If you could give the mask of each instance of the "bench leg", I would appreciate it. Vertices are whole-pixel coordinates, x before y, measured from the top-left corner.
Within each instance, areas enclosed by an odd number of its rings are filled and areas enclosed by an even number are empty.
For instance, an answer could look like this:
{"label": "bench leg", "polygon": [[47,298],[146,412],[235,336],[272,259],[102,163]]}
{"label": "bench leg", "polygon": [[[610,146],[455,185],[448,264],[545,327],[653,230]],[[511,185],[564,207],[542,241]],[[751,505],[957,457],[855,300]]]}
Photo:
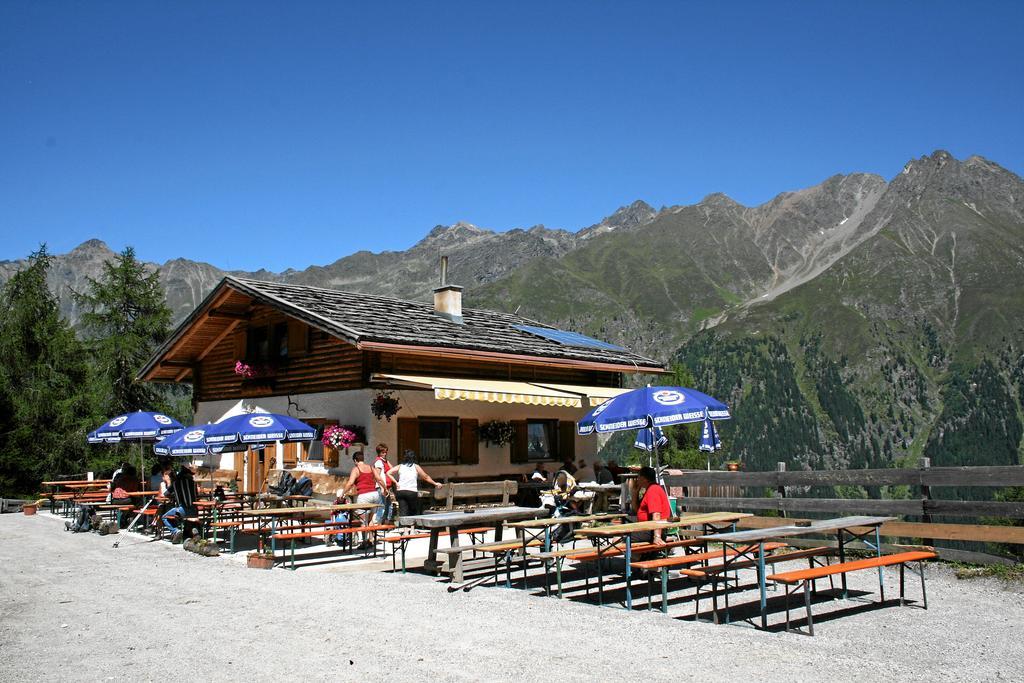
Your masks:
{"label": "bench leg", "polygon": [[810,636],[814,635],[812,614],[811,609],[811,595],[809,585],[805,580],[804,585],[804,593],[806,613],[807,614],[808,632]]}
{"label": "bench leg", "polygon": [[662,599],[661,612],[667,614],[668,609],[668,567],[661,567],[661,581]]}
{"label": "bench leg", "polygon": [[905,563],[901,563],[899,566],[899,575],[900,597],[900,607],[904,606],[905,584]]}
{"label": "bench leg", "polygon": [[785,610],[786,618],[785,616],[786,631],[790,633],[790,599],[791,591],[788,585],[783,584],[783,588],[785,593]]}
{"label": "bench leg", "polygon": [[557,597],[561,600],[563,596],[562,583],[562,566],[563,558],[558,557],[555,562],[557,583]]}

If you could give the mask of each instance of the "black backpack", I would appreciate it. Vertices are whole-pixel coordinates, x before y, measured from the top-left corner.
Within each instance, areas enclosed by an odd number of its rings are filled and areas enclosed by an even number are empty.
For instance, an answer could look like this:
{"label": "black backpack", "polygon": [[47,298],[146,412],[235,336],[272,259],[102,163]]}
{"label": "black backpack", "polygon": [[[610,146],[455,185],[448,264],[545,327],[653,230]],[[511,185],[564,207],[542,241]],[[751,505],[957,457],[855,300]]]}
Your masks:
{"label": "black backpack", "polygon": [[307,476],[303,476],[292,484],[288,495],[308,496],[312,496],[313,492],[313,481]]}
{"label": "black backpack", "polygon": [[281,496],[282,495],[288,495],[296,481],[289,471],[283,471],[281,476],[276,485],[268,486],[268,491],[273,494]]}

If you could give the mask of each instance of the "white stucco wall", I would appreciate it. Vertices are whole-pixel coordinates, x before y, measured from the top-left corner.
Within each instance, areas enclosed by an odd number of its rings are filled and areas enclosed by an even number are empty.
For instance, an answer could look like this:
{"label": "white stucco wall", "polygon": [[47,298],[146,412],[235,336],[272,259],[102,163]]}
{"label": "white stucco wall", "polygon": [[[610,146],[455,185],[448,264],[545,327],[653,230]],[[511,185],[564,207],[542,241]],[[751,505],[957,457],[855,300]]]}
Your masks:
{"label": "white stucco wall", "polygon": [[[370,388],[350,391],[304,394],[291,397],[291,411],[288,397],[280,396],[247,399],[248,403],[271,412],[289,414],[299,418],[318,418],[338,420],[342,424],[356,424],[365,426],[369,443],[366,450],[368,460],[372,459],[374,446],[381,441],[391,446],[391,461],[397,460],[397,417],[455,417],[479,420],[481,424],[491,420],[553,419],[578,421],[588,410],[572,408],[435,399],[432,391],[397,389],[394,394],[400,400],[401,410],[390,422],[375,419],[370,410],[370,403],[376,392]],[[430,465],[428,469],[432,477],[482,476],[532,472],[534,464],[510,464],[510,446],[495,447],[480,442],[479,465],[457,466]],[[195,424],[202,424],[216,420],[236,404],[238,400],[200,402],[195,415]],[[577,459],[593,460],[598,448],[597,437],[576,435],[575,451]],[[232,469],[235,455],[225,454],[221,456],[221,469]],[[342,453],[340,467],[347,470],[351,464]],[[315,464],[310,469],[323,469]]]}

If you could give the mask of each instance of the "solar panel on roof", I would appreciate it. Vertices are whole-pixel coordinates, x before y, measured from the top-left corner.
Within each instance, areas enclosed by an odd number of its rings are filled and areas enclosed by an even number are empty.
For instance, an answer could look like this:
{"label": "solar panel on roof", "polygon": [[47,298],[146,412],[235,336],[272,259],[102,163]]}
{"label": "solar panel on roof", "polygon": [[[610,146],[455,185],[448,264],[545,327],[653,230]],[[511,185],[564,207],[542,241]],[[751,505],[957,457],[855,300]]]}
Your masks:
{"label": "solar panel on roof", "polygon": [[512,325],[515,329],[547,339],[568,346],[602,349],[606,350],[627,351],[622,347],[589,337],[578,333],[556,329],[525,325]]}

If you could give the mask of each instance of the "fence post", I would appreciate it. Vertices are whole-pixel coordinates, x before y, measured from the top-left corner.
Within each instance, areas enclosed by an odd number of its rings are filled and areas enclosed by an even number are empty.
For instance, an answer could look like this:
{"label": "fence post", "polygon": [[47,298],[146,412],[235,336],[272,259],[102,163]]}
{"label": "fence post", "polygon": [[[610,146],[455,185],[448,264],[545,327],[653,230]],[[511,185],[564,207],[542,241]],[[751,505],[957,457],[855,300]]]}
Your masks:
{"label": "fence post", "polygon": [[[931,523],[932,519],[929,511],[928,504],[931,500],[930,486],[924,483],[924,478],[922,477],[921,491],[922,519],[923,523]],[[930,458],[926,457],[919,458],[919,469],[923,472],[930,468]],[[934,546],[934,540],[932,539],[921,539],[924,545]]]}
{"label": "fence post", "polygon": [[[786,488],[781,482],[781,476],[777,482],[776,493],[776,497],[786,499]],[[786,470],[786,462],[777,462],[777,473],[784,473]],[[787,511],[781,508],[780,512],[782,517],[787,517]]]}

